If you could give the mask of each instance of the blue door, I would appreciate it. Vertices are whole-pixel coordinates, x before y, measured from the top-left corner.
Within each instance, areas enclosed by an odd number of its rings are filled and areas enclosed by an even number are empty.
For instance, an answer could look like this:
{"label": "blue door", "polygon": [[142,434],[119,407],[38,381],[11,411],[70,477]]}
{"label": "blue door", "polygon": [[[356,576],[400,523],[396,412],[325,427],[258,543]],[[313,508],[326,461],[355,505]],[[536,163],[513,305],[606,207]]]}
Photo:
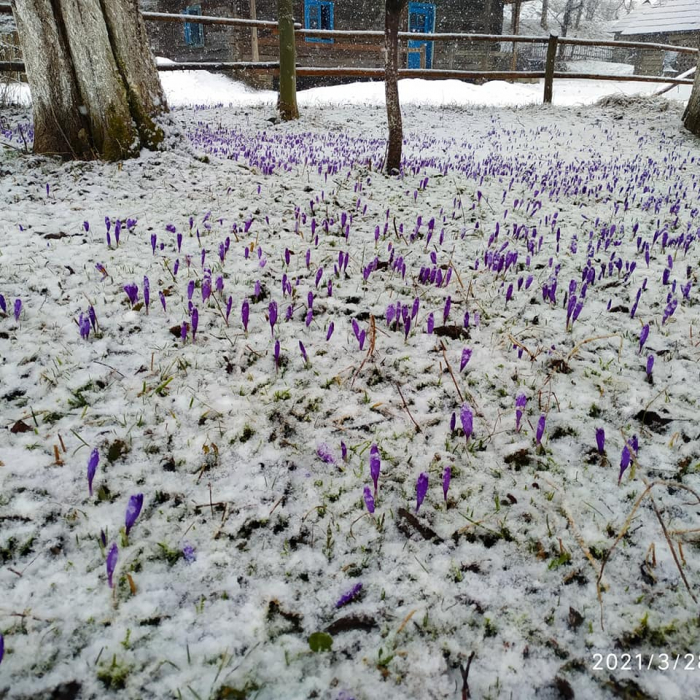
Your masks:
{"label": "blue door", "polygon": [[[409,20],[408,26],[409,32],[422,33],[432,33],[435,29],[435,4],[428,3],[410,2],[408,6]],[[433,50],[433,42],[421,40],[409,40],[408,45],[408,69],[417,69],[421,68],[421,48],[425,53],[425,68],[432,68]]]}

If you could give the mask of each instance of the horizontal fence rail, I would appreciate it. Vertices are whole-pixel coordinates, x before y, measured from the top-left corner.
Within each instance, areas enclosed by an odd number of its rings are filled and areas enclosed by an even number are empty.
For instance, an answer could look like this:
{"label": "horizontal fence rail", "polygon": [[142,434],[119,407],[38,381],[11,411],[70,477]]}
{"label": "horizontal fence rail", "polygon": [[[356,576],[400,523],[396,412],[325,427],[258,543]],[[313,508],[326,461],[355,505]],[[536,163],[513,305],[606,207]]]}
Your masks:
{"label": "horizontal fence rail", "polygon": [[[669,44],[623,41],[581,39],[572,37],[455,33],[420,33],[403,31],[398,34],[400,41],[411,41],[513,44],[513,70],[507,71],[440,69],[399,69],[399,78],[478,80],[482,81],[495,80],[544,79],[544,102],[552,102],[553,80],[587,80],[656,83],[668,86],[663,92],[676,85],[693,85],[693,80],[686,73],[676,77],[644,75],[616,75],[588,73],[568,73],[555,70],[555,61],[564,59],[579,46],[582,54],[610,55],[613,49],[655,50],[697,55],[700,49]],[[279,33],[277,21],[242,18],[190,15],[142,11],[142,16],[146,21],[214,25],[246,29],[268,31],[273,34]],[[234,62],[189,61],[157,65],[158,70],[164,72],[192,70],[227,71],[245,74],[263,74],[278,76],[280,72],[280,61],[238,61]],[[382,80],[386,74],[384,68],[354,67],[296,66],[296,75],[307,77],[361,77]],[[299,38],[384,40],[385,32],[380,30],[338,30],[306,29],[295,22],[295,35]],[[545,59],[544,70],[515,71],[516,44],[528,44],[533,47],[524,57]],[[26,68],[21,60],[0,61],[0,72],[22,73]],[[11,4],[0,4],[0,14],[12,14]],[[321,45],[334,46],[330,43]]]}

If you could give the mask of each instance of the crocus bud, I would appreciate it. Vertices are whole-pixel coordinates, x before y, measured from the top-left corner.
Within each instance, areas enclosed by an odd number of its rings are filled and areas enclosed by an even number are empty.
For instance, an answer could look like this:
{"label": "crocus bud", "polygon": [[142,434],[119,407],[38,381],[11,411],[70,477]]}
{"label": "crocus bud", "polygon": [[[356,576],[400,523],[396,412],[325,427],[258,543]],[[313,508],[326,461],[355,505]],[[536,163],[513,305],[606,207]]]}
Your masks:
{"label": "crocus bud", "polygon": [[381,464],[379,452],[377,445],[373,444],[370,449],[370,472],[374,487],[375,493],[377,492],[378,484],[378,480],[380,472]]}
{"label": "crocus bud", "polygon": [[429,479],[427,473],[421,473],[418,477],[416,485],[416,497],[417,499],[416,512],[418,512],[427,492],[428,488]]}
{"label": "crocus bud", "polygon": [[444,499],[447,503],[447,498],[451,480],[451,469],[449,466],[444,469],[443,476],[442,484],[443,488]]}
{"label": "crocus bud", "polygon": [[464,370],[470,359],[472,355],[472,350],[469,348],[464,348],[462,352],[460,364],[460,372]]}
{"label": "crocus bud", "polygon": [[605,451],[604,446],[605,448],[605,432],[603,428],[596,428],[596,441],[598,452],[602,455]]}
{"label": "crocus bud", "polygon": [[546,415],[542,414],[538,422],[536,433],[536,444],[540,445],[544,433],[546,420]]}
{"label": "crocus bud", "polygon": [[351,589],[340,597],[340,598],[336,603],[336,608],[339,608],[352,602],[360,593],[363,587],[362,582],[358,583]]}
{"label": "crocus bud", "polygon": [[374,499],[369,486],[366,485],[364,488],[364,501],[368,511],[370,514],[374,514],[375,508],[375,504]]}
{"label": "crocus bud", "polygon": [[88,461],[87,471],[87,475],[89,488],[89,495],[92,496],[93,492],[93,481],[99,461],[99,454],[97,449],[95,447],[92,451]]}
{"label": "crocus bud", "polygon": [[113,543],[107,555],[106,562],[106,567],[109,587],[113,589],[113,576],[116,566],[119,552],[116,543]]}
{"label": "crocus bud", "polygon": [[465,436],[467,443],[472,435],[473,429],[473,415],[468,404],[465,403],[461,408],[460,413],[460,418],[462,426]]}
{"label": "crocus bud", "polygon": [[143,494],[137,494],[131,496],[128,503],[125,518],[125,526],[127,537],[140,513],[143,505]]}
{"label": "crocus bud", "polygon": [[241,310],[241,317],[243,326],[245,331],[247,332],[249,317],[249,303],[247,299],[244,299]]}

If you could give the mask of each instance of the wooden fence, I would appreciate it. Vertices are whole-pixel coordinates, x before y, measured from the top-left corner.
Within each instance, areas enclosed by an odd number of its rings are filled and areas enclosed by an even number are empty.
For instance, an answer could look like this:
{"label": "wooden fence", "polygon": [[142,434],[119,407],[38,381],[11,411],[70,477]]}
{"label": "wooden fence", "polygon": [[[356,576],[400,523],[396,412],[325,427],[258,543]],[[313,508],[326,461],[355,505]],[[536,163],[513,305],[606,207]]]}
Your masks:
{"label": "wooden fence", "polygon": [[[537,36],[399,32],[399,41],[437,41],[503,43],[512,43],[514,58],[519,44],[543,45],[545,52],[544,70],[516,71],[500,71],[436,69],[399,69],[399,78],[478,80],[492,80],[544,79],[544,103],[551,103],[554,81],[562,79],[639,82],[669,85],[692,85],[693,80],[683,77],[670,77],[639,75],[614,76],[610,75],[556,72],[555,65],[559,51],[568,47],[627,48],[642,50],[670,51],[698,55],[699,49],[665,44],[623,41],[599,41],[555,36],[545,37]],[[277,31],[278,22],[243,18],[198,16],[174,14],[150,12],[142,12],[144,20],[160,22],[194,22],[206,25],[218,25]],[[197,61],[157,66],[160,71],[193,70],[223,70],[241,73],[260,73],[277,76],[280,71],[279,62],[205,62]],[[381,79],[384,75],[383,68],[296,66],[296,75],[311,77],[359,77]],[[372,30],[314,30],[302,28],[300,24],[295,24],[296,38],[359,39],[384,39],[384,32]],[[0,72],[25,70],[23,63],[16,61],[0,61]],[[11,13],[11,5],[0,4],[0,13]]]}

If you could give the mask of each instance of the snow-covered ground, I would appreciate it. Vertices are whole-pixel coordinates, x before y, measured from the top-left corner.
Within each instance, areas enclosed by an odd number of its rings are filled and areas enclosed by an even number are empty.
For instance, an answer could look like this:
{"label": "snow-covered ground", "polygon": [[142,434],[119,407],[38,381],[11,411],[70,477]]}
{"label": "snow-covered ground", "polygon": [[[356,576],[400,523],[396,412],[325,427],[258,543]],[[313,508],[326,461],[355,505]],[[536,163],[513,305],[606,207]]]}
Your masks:
{"label": "snow-covered ground", "polygon": [[[698,288],[699,142],[683,131],[676,101],[611,99],[605,106],[495,108],[469,104],[489,87],[405,82],[405,164],[401,179],[380,174],[386,123],[377,85],[309,92],[301,97],[302,119],[289,125],[272,123],[271,95],[230,97],[222,82],[217,101],[235,107],[204,107],[206,94],[189,92],[198,104],[174,111],[183,146],[121,164],[67,163],[22,154],[20,132],[31,137],[26,110],[3,113],[0,195],[0,425],[0,627],[5,650],[0,666],[0,698],[66,697],[403,699],[464,697],[462,674],[473,652],[468,685],[474,698],[686,698],[696,696],[700,675],[699,583],[700,357]],[[490,86],[494,95],[528,92],[539,100],[540,86]],[[126,536],[127,504],[140,493],[144,505]],[[428,491],[417,513],[416,486],[422,473],[428,476]],[[376,496],[370,464],[373,444],[380,460]],[[90,495],[87,467],[94,449],[99,458]],[[110,589],[105,559],[118,552]],[[144,305],[144,277],[149,280],[150,304]],[[137,285],[133,304],[123,287]]]}

